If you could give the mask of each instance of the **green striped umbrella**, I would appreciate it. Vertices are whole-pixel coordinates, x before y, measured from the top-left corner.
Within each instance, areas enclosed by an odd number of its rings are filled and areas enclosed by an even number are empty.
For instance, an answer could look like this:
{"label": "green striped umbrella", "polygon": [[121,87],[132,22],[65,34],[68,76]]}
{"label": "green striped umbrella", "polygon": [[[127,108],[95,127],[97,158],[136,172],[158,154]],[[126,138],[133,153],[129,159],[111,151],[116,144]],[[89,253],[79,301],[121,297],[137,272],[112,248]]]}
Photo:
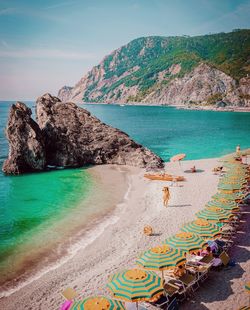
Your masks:
{"label": "green striped umbrella", "polygon": [[107,286],[115,297],[127,301],[137,302],[140,301],[149,301],[157,300],[163,293],[163,284],[161,278],[151,271],[146,271],[138,269],[130,269],[132,270],[127,270],[114,274],[110,279],[110,281]]}
{"label": "green striped umbrella", "polygon": [[239,199],[243,199],[245,196],[246,195],[242,192],[237,192],[229,194],[219,192],[217,193],[213,196],[212,197],[214,200],[218,200],[223,202],[239,200]]}
{"label": "green striped umbrella", "polygon": [[172,236],[167,239],[166,239],[164,243],[171,247],[178,248],[186,252],[193,251],[195,251],[201,249],[207,244],[205,240],[198,235],[193,233],[187,232],[181,232],[177,234]]}
{"label": "green striped umbrella", "polygon": [[199,218],[214,222],[219,222],[223,220],[228,220],[232,215],[230,212],[218,207],[207,207],[202,210],[196,213],[196,216]]}
{"label": "green striped umbrella", "polygon": [[217,225],[215,225],[212,223],[202,219],[198,219],[184,225],[181,229],[181,231],[185,232],[189,232],[194,233],[199,235],[206,240],[209,239],[211,239],[221,234],[220,229]]}
{"label": "green striped umbrella", "polygon": [[175,248],[171,248],[165,244],[160,246],[152,248],[149,250],[144,252],[136,261],[136,263],[146,269],[153,270],[162,270],[173,268],[180,265],[185,263],[186,259],[183,251],[179,249]]}
{"label": "green striped umbrella", "polygon": [[218,185],[218,189],[221,190],[230,190],[228,191],[237,190],[241,190],[243,186],[244,185],[236,184],[231,184],[219,183]]}
{"label": "green striped umbrella", "polygon": [[213,207],[213,206],[221,208],[225,210],[227,210],[231,212],[232,211],[239,211],[239,207],[237,203],[234,201],[229,201],[225,202],[217,200],[211,200],[213,201],[209,201],[206,206],[209,207]]}
{"label": "green striped umbrella", "polygon": [[248,282],[247,284],[246,282],[245,288],[248,293],[250,293],[250,282]]}
{"label": "green striped umbrella", "polygon": [[125,310],[125,308],[123,304],[119,301],[110,299],[110,298],[99,296],[92,296],[80,301],[76,301],[70,306],[69,310]]}

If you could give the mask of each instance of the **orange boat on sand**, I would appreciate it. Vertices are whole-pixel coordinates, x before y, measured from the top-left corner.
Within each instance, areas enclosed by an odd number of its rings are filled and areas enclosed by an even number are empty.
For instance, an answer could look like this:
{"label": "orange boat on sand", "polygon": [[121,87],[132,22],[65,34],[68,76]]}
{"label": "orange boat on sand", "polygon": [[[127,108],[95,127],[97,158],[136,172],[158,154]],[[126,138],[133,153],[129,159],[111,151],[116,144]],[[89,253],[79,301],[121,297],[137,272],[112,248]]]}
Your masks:
{"label": "orange boat on sand", "polygon": [[166,174],[144,174],[144,177],[149,179],[152,180],[170,181],[185,181],[185,178],[182,176],[177,176]]}

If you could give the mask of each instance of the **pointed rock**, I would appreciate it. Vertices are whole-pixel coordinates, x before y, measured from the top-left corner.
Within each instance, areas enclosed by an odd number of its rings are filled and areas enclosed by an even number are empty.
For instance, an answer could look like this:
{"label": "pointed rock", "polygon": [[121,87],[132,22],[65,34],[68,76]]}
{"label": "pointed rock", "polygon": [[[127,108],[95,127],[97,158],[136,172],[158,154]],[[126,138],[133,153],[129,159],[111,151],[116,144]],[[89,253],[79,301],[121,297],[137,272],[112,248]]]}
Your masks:
{"label": "pointed rock", "polygon": [[11,106],[10,112],[6,130],[6,135],[9,142],[9,154],[7,159],[3,165],[3,171],[7,174],[19,174],[27,172],[44,170],[45,166],[45,153],[44,140],[40,129],[36,122],[31,118],[32,111],[25,104],[20,102],[15,102],[17,103]]}

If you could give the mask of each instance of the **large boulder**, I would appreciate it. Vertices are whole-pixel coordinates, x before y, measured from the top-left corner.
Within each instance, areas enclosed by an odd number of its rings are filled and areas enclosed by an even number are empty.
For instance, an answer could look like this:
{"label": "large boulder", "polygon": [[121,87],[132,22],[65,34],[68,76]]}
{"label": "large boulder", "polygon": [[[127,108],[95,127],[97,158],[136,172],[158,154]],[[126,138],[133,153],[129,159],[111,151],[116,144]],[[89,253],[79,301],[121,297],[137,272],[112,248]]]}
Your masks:
{"label": "large boulder", "polygon": [[127,134],[103,123],[84,109],[79,107],[73,103],[63,103],[60,99],[49,94],[45,95],[37,99],[36,114],[37,112],[37,121],[45,139],[47,159],[47,164],[66,167],[77,167],[89,164],[116,164],[150,168],[159,168],[163,166],[163,161],[151,151],[130,139]]}
{"label": "large boulder", "polygon": [[3,171],[7,174],[19,174],[27,172],[38,171],[42,171],[45,167],[46,161],[44,140],[40,129],[36,122],[31,118],[31,109],[27,107],[24,103],[16,102],[16,104],[12,105],[10,112],[6,130],[6,135],[9,142],[9,154],[7,159],[3,165]]}

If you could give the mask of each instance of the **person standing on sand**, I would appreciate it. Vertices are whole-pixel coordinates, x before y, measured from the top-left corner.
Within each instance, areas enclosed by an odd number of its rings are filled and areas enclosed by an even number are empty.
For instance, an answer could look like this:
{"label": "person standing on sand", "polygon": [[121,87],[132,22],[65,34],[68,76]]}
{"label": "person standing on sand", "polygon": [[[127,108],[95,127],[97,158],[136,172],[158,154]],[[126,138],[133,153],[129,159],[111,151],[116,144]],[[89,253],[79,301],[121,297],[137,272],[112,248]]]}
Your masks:
{"label": "person standing on sand", "polygon": [[170,195],[169,188],[167,187],[165,187],[162,189],[163,193],[163,204],[166,208],[167,207],[169,199],[170,199]]}
{"label": "person standing on sand", "polygon": [[237,145],[236,150],[236,154],[239,155],[240,153],[240,149],[241,151],[240,146],[241,145]]}

